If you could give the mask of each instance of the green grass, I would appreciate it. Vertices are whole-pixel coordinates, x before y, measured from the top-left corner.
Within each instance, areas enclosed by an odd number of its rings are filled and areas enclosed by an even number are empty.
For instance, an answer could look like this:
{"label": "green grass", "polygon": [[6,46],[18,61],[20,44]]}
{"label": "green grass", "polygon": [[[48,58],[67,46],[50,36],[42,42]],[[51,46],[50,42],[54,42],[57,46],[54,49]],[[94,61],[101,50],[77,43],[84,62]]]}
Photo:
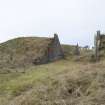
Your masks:
{"label": "green grass", "polygon": [[104,65],[105,61],[101,61],[100,63],[95,64],[83,62],[74,62],[69,59],[67,60],[63,60],[48,64],[34,67],[34,66],[29,68],[25,73],[14,73],[16,72],[5,74],[0,74],[0,105],[66,105],[97,105],[104,105],[104,96],[105,84],[104,86],[105,74]]}
{"label": "green grass", "polygon": [[49,64],[40,66],[32,67],[24,73],[16,73],[12,72],[14,73],[4,74],[0,74],[0,93],[2,94],[2,98],[4,96],[5,98],[5,95],[9,95],[10,97],[14,97],[19,95],[31,88],[37,83],[45,78],[49,77],[49,76],[54,74],[54,76],[56,72],[57,73],[61,72],[63,68],[62,66],[58,65],[58,69],[60,67],[61,69],[62,67],[62,69],[56,70],[56,67],[53,66],[55,65]]}

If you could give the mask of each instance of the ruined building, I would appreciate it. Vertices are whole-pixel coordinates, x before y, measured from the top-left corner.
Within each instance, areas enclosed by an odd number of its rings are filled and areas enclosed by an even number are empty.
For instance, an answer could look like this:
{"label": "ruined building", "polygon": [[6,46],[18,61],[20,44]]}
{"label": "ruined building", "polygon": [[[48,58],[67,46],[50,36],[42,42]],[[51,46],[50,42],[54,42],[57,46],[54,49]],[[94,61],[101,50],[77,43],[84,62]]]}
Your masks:
{"label": "ruined building", "polygon": [[8,66],[19,67],[32,64],[36,65],[37,64],[41,64],[46,63],[60,59],[64,57],[64,55],[59,39],[57,34],[54,34],[54,37],[50,38],[42,37],[23,37],[10,40],[4,43],[0,44],[0,66],[6,67]]}
{"label": "ruined building", "polygon": [[64,57],[64,54],[60,43],[57,33],[56,35],[55,33],[53,38],[44,39],[47,40],[48,40],[48,42],[45,49],[43,49],[44,51],[43,55],[44,54],[42,57],[40,57],[34,59],[34,63],[36,64],[40,63],[38,64],[43,63],[54,61],[60,59]]}
{"label": "ruined building", "polygon": [[94,41],[95,45],[95,54],[96,60],[99,60],[100,57],[105,55],[105,34],[101,34],[100,31],[97,31],[97,35],[95,35],[95,43]]}

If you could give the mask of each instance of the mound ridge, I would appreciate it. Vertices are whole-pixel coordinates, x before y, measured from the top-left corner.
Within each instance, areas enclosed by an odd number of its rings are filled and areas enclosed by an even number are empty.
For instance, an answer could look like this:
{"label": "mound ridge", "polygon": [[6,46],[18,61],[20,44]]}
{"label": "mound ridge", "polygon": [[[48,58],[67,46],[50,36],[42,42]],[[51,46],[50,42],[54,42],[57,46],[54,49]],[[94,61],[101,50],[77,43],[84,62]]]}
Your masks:
{"label": "mound ridge", "polygon": [[1,44],[0,47],[0,64],[2,65],[6,65],[6,66],[8,65],[17,66],[15,65],[20,66],[24,65],[24,63],[29,63],[31,59],[31,62],[33,58],[34,59],[38,57],[40,57],[44,55],[44,51],[45,51],[49,44],[50,42],[51,44],[51,40],[47,38],[33,37],[20,37],[22,38],[18,38],[11,40],[10,40],[6,42]]}
{"label": "mound ridge", "polygon": [[63,52],[60,44],[59,39],[57,35],[55,35],[54,38],[38,37],[22,37],[10,40],[6,42],[0,44],[0,67],[20,67],[27,66],[35,64],[38,64],[47,63],[47,62],[59,59],[63,57]]}

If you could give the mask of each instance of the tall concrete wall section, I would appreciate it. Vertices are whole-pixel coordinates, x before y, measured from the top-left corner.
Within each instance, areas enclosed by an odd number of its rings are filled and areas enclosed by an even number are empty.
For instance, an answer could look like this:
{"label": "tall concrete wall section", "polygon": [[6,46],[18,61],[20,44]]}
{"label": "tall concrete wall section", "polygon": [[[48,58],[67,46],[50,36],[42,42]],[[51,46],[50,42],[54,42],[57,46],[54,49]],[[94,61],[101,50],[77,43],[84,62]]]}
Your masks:
{"label": "tall concrete wall section", "polygon": [[100,31],[97,31],[97,33],[94,38],[95,51],[95,57],[96,61],[99,60],[99,54],[100,42],[100,34],[101,36]]}
{"label": "tall concrete wall section", "polygon": [[40,57],[34,60],[34,64],[43,64],[48,62],[53,61],[60,59],[64,57],[64,55],[60,42],[57,34],[54,34],[54,37],[52,38],[47,39],[51,41],[50,42],[48,45],[48,49],[47,47],[43,55],[43,56]]}
{"label": "tall concrete wall section", "polygon": [[64,52],[63,54],[62,48],[60,44],[60,42],[57,34],[54,34],[54,37],[50,46],[48,50],[49,50],[48,53],[49,51],[48,56],[49,60],[51,61],[59,59],[64,57]]}
{"label": "tall concrete wall section", "polygon": [[99,60],[101,56],[105,56],[105,34],[101,34],[100,31],[97,31],[97,35],[95,35],[95,40],[94,38],[95,42],[94,46],[95,44],[95,56],[96,60]]}
{"label": "tall concrete wall section", "polygon": [[80,49],[78,43],[77,44],[75,48],[74,54],[78,56],[80,55]]}

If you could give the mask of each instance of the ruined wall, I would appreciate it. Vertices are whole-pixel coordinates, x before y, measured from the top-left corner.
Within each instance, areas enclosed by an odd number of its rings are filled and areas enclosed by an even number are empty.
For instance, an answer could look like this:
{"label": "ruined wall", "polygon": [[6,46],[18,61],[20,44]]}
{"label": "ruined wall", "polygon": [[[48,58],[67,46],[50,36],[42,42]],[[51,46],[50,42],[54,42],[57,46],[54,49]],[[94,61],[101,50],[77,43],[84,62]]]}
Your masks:
{"label": "ruined wall", "polygon": [[54,34],[54,38],[50,38],[49,40],[51,41],[48,46],[48,48],[46,48],[46,52],[45,50],[44,55],[36,59],[35,59],[33,63],[36,64],[41,64],[48,63],[48,62],[57,60],[63,58],[64,56],[63,50],[62,50],[59,39],[57,34]]}
{"label": "ruined wall", "polygon": [[95,39],[95,56],[98,61],[100,57],[105,55],[105,35],[100,33],[100,31],[97,31],[97,36],[96,34],[94,41]]}
{"label": "ruined wall", "polygon": [[105,50],[105,35],[100,35],[100,41],[99,50]]}
{"label": "ruined wall", "polygon": [[61,47],[59,39],[57,34],[54,34],[54,38],[52,39],[52,43],[50,45],[48,49],[48,59],[49,61],[53,61],[64,57],[64,54]]}

